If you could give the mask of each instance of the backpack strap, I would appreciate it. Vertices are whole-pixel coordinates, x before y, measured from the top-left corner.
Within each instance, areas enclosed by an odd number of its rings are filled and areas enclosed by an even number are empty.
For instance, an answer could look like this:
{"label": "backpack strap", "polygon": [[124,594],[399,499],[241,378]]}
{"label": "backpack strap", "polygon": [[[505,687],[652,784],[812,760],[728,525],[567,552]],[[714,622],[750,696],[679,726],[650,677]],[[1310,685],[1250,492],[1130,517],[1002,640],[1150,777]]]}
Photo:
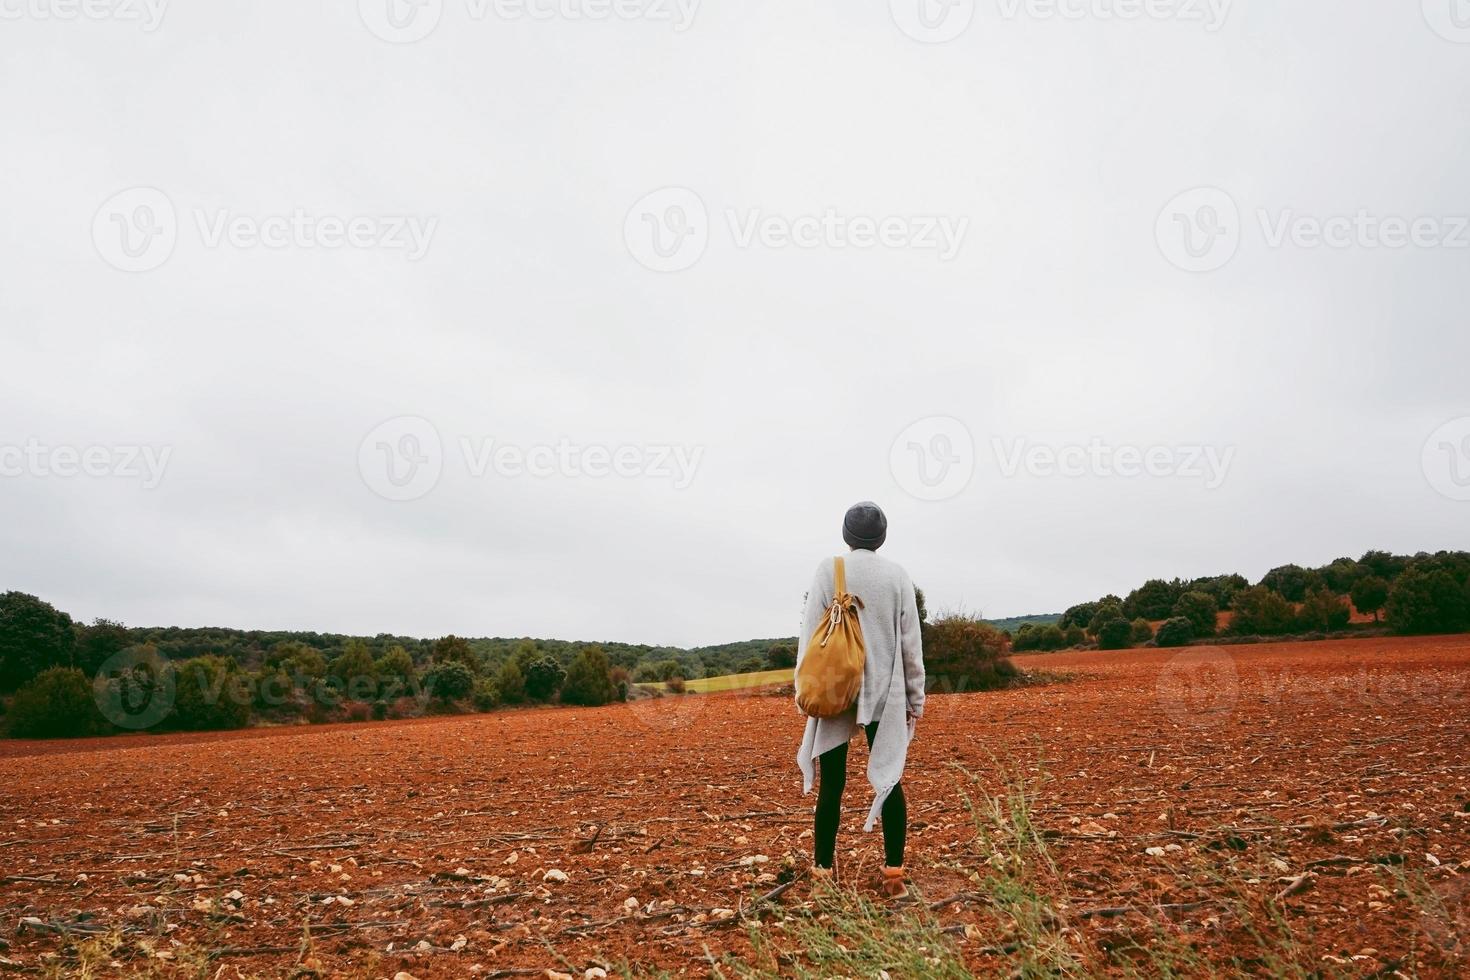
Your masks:
{"label": "backpack strap", "polygon": [[843,595],[846,591],[845,566],[843,557],[838,556],[834,558],[834,599],[838,596]]}

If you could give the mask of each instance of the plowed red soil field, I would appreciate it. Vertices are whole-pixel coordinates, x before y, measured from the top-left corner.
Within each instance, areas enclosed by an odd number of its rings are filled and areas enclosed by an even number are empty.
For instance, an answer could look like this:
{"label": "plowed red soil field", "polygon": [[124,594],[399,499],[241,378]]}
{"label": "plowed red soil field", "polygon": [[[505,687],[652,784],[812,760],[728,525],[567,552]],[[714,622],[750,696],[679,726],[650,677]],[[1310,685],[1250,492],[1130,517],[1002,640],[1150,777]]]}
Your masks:
{"label": "plowed red soil field", "polygon": [[[765,928],[808,897],[804,881],[751,912],[752,897],[779,887],[808,854],[810,812],[793,759],[801,727],[789,698],[746,694],[678,697],[598,709],[533,709],[407,722],[0,745],[0,954],[8,969],[68,973],[89,934],[120,937],[105,973],[152,969],[218,977],[291,975],[304,964],[325,976],[513,976],[625,966],[708,976],[707,957],[747,951],[750,919]],[[980,914],[971,889],[982,858],[961,792],[1000,791],[1002,767],[1034,779],[1034,819],[1046,833],[1067,893],[1057,911],[1095,945],[1165,927],[1214,959],[1241,939],[1215,903],[1227,886],[1273,896],[1309,959],[1334,976],[1454,976],[1470,953],[1470,636],[1018,657],[1023,668],[1074,673],[1073,678],[998,693],[933,695],[909,757],[910,867],[917,894],[977,972],[996,967],[995,936],[964,931]],[[882,859],[880,835],[860,833],[868,795],[860,739],[854,746],[839,862],[847,881],[861,883]]]}

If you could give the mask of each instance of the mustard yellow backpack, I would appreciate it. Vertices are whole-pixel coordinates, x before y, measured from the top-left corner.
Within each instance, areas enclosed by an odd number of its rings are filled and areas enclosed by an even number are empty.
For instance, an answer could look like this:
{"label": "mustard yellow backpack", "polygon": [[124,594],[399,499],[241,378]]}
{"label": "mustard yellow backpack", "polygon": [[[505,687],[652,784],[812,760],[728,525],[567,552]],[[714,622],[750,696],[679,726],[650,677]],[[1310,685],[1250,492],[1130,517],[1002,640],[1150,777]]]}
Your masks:
{"label": "mustard yellow backpack", "polygon": [[796,698],[799,709],[809,717],[828,718],[843,714],[856,702],[861,688],[865,659],[865,648],[857,610],[863,608],[862,600],[846,591],[844,558],[834,558],[834,580],[833,599],[809,640],[795,678]]}

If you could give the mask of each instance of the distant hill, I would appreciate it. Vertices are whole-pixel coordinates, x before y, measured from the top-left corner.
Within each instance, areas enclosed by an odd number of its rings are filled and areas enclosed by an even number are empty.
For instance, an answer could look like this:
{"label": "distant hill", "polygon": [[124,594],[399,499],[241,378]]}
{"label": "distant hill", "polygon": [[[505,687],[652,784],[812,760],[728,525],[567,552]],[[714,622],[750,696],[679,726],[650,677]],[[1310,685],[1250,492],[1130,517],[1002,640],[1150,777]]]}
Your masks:
{"label": "distant hill", "polygon": [[1024,624],[1028,623],[1040,626],[1052,625],[1060,620],[1062,613],[1052,613],[1048,614],[1036,614],[998,619],[985,620],[997,628],[1006,631],[1015,632]]}

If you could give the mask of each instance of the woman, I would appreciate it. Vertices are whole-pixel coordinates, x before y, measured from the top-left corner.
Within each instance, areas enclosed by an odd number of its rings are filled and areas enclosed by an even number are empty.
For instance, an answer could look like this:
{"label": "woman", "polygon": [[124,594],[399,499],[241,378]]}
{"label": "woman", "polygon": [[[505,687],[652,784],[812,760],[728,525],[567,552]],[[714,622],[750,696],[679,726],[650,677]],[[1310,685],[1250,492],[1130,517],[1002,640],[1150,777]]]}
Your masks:
{"label": "woman", "polygon": [[[821,772],[814,831],[814,875],[824,877],[832,875],[841,801],[845,786],[848,742],[862,729],[871,750],[867,770],[875,795],[864,829],[869,832],[881,815],[886,862],[880,887],[885,895],[898,898],[908,894],[905,883],[906,801],[901,781],[909,742],[923,710],[925,676],[915,589],[903,567],[875,554],[886,538],[887,518],[877,504],[864,501],[848,509],[843,522],[843,538],[852,551],[844,557],[847,590],[863,602],[858,615],[864,642],[865,661],[861,689],[856,705],[837,718],[808,718],[798,758],[806,793],[810,793],[817,768]],[[798,651],[798,669],[809,639],[834,596],[834,560],[828,557],[819,566],[808,594]]]}

